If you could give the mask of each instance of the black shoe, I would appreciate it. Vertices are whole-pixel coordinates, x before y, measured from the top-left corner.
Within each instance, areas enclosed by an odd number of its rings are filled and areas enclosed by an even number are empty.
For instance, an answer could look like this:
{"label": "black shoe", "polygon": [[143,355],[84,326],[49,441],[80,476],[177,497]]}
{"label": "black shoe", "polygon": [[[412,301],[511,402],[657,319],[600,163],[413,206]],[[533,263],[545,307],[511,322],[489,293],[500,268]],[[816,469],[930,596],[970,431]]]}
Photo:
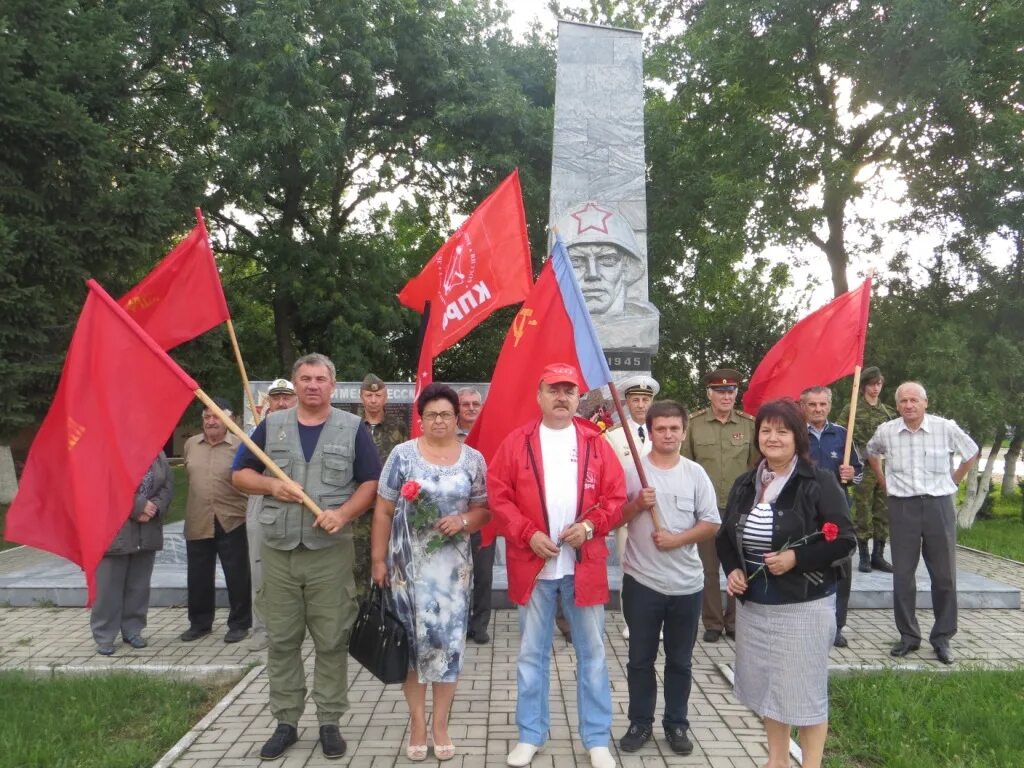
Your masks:
{"label": "black shoe", "polygon": [[844,648],[848,647],[848,643],[847,639],[843,635],[841,629],[837,629],[834,639],[833,646],[839,648]]}
{"label": "black shoe", "polygon": [[478,630],[473,632],[471,636],[474,641],[478,644],[482,645],[486,644],[490,642],[490,636],[486,630]]}
{"label": "black shoe", "polygon": [[141,635],[132,635],[134,636],[124,638],[124,642],[135,649],[142,649],[147,647],[148,643]]}
{"label": "black shoe", "polygon": [[297,742],[297,729],[293,726],[283,723],[279,723],[274,733],[261,748],[260,755],[261,759],[272,760],[280,758],[289,747]]}
{"label": "black shoe", "polygon": [[717,642],[722,636],[722,631],[715,629],[707,629],[703,635],[703,642],[713,643]]}
{"label": "black shoe", "polygon": [[868,550],[868,544],[865,540],[864,542],[858,542],[859,558],[858,570],[863,573],[870,573],[872,569],[870,556]]}
{"label": "black shoe", "polygon": [[115,654],[115,650],[113,645],[97,645],[97,654],[105,656],[111,656]]}
{"label": "black shoe", "polygon": [[916,651],[920,648],[920,644],[907,641],[902,641],[893,647],[890,652],[890,655],[894,657],[901,658],[907,655],[911,652]]}
{"label": "black shoe", "polygon": [[727,629],[725,632],[726,637],[731,639],[735,639],[736,635],[735,629]]}
{"label": "black shoe", "polygon": [[652,727],[631,723],[625,735],[620,739],[619,746],[622,751],[629,752],[635,752],[642,748],[652,737]]}
{"label": "black shoe", "polygon": [[935,654],[937,659],[944,664],[948,665],[952,665],[955,660],[948,645],[944,643],[934,645]]}
{"label": "black shoe", "polygon": [[320,735],[319,739],[324,756],[328,759],[337,759],[343,757],[347,748],[347,744],[341,734],[337,725],[326,724],[328,725],[321,725],[319,731]]}
{"label": "black shoe", "polygon": [[229,629],[225,635],[224,640],[225,643],[230,644],[239,642],[245,639],[248,635],[248,629],[234,628],[236,629]]}
{"label": "black shoe", "polygon": [[670,726],[666,728],[665,735],[671,749],[676,753],[682,755],[688,755],[693,752],[694,746],[692,742],[686,735],[686,729],[678,726]]}
{"label": "black shoe", "polygon": [[180,635],[180,640],[184,642],[192,642],[210,634],[212,630],[210,629],[201,630],[193,627],[190,627]]}

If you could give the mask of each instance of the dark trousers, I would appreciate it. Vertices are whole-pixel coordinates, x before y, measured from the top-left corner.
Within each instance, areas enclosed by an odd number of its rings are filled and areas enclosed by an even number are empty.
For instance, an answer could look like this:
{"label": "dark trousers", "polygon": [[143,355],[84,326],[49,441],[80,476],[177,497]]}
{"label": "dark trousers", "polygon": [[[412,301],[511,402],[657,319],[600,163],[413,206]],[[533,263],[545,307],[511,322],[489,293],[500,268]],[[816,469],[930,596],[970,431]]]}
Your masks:
{"label": "dark trousers", "polygon": [[903,642],[919,643],[922,638],[916,616],[916,569],[922,554],[930,577],[934,622],[929,639],[932,644],[948,642],[956,632],[958,623],[956,577],[956,517],[952,496],[903,498],[890,496],[888,500],[893,573],[895,622]]}
{"label": "dark trousers", "polygon": [[628,717],[631,723],[652,727],[657,700],[657,683],[655,669],[660,633],[664,633],[665,666],[663,675],[665,707],[663,726],[689,727],[687,712],[692,680],[692,653],[697,637],[702,598],[702,591],[690,595],[670,596],[645,587],[629,575],[623,575],[624,618],[629,628],[627,675],[629,698]]}
{"label": "dark trousers", "polygon": [[[721,566],[717,553],[714,537],[697,543],[698,552],[704,569],[704,583],[702,608],[703,624],[705,629],[731,633],[735,631],[736,602],[734,597],[727,595],[725,608],[723,610],[720,580]],[[725,510],[720,510],[721,519],[725,520]]]}
{"label": "dark trousers", "polygon": [[852,586],[852,556],[844,561],[841,569],[842,573],[839,578],[837,583],[836,602],[836,623],[837,631],[841,630],[846,624],[849,603]]}
{"label": "dark trousers", "polygon": [[471,535],[471,542],[474,572],[474,581],[471,612],[468,628],[470,634],[487,631],[490,622],[493,580],[493,569],[495,554],[494,541],[488,547],[481,546],[481,534],[478,532]]}
{"label": "dark trousers", "polygon": [[188,616],[191,628],[206,632],[212,628],[215,610],[215,572],[216,562],[219,557],[225,578],[230,606],[227,624],[230,629],[249,629],[252,625],[252,601],[246,524],[241,525],[230,532],[226,532],[215,518],[214,523],[214,537],[210,539],[190,540],[186,542],[187,568]]}

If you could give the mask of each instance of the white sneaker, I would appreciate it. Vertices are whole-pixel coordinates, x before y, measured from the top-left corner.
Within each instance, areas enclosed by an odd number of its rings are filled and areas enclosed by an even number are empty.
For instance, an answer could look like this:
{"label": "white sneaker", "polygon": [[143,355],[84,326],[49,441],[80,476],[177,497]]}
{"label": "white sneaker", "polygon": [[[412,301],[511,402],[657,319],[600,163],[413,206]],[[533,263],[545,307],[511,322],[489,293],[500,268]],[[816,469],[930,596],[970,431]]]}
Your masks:
{"label": "white sneaker", "polygon": [[590,759],[592,768],[616,768],[616,762],[610,751],[607,747],[595,747],[589,750]]}
{"label": "white sneaker", "polygon": [[[519,742],[508,755],[506,761],[507,765],[517,768],[523,768],[529,765],[540,748],[535,745]],[[614,760],[613,762],[609,768],[614,768]]]}

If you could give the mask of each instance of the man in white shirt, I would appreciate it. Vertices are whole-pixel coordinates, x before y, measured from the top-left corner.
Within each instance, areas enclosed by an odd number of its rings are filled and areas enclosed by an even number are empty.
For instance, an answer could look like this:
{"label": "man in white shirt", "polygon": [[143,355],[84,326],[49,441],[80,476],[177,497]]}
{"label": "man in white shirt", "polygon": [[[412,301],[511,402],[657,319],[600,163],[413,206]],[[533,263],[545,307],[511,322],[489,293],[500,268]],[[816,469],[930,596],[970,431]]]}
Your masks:
{"label": "man in white shirt", "polygon": [[[628,504],[623,508],[623,519],[629,523],[623,570],[624,612],[630,631],[627,673],[630,727],[620,741],[621,750],[636,753],[651,737],[658,690],[655,669],[660,633],[664,631],[665,668],[663,673],[665,706],[662,724],[670,747],[676,754],[689,755],[694,747],[688,736],[687,708],[692,679],[692,652],[698,633],[705,573],[695,544],[714,538],[721,522],[713,483],[701,465],[681,456],[679,451],[686,434],[688,415],[684,407],[668,400],[652,403],[646,417],[651,449],[641,462],[649,487],[643,489],[635,467],[626,472]],[[655,525],[652,509],[656,511],[659,527]]]}
{"label": "man in white shirt", "polygon": [[505,537],[509,600],[518,605],[521,637],[517,666],[516,724],[519,740],[506,759],[509,766],[529,766],[550,732],[549,673],[556,604],[560,602],[570,625],[577,663],[560,673],[572,675],[576,680],[580,738],[594,768],[614,768],[615,760],[610,751],[612,704],[604,641],[604,606],[608,600],[607,549],[605,538],[620,522],[625,496],[623,471],[611,448],[591,421],[576,417],[583,382],[575,366],[557,362],[544,368],[536,396],[542,415],[508,434],[488,465],[488,499],[499,533]]}
{"label": "man in white shirt", "polygon": [[[921,635],[916,616],[916,570],[922,551],[931,579],[931,592],[935,621],[929,637],[937,658],[946,665],[954,662],[949,643],[957,628],[956,569],[955,565],[956,523],[954,496],[960,481],[978,458],[979,447],[955,422],[926,413],[928,401],[924,387],[916,382],[905,382],[896,389],[896,404],[901,417],[880,425],[867,445],[868,460],[888,501],[893,572],[895,622],[902,638],[890,651],[894,657],[903,657],[920,647]],[[963,459],[954,471],[952,461],[958,453]],[[886,457],[883,475],[880,457]]]}
{"label": "man in white shirt", "polygon": [[[660,384],[650,376],[641,374],[624,378],[620,383],[622,394],[628,414],[625,425],[618,425],[605,432],[605,437],[616,452],[627,476],[634,463],[626,435],[627,430],[632,433],[635,448],[641,457],[647,455],[651,450],[652,441],[647,433],[646,418],[653,399],[660,392]],[[619,565],[622,565],[627,539],[627,525],[616,529],[616,542]],[[629,639],[629,629],[628,625],[623,628],[623,637]],[[621,588],[620,590],[620,608],[623,604]]]}

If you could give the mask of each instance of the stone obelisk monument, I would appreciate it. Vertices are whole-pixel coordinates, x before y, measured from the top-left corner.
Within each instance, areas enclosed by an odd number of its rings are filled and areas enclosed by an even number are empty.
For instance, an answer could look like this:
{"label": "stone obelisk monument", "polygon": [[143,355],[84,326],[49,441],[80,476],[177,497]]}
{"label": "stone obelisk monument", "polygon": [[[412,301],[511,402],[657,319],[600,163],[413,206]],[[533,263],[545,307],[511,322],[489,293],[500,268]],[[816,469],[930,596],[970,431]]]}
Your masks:
{"label": "stone obelisk monument", "polygon": [[549,214],[566,244],[600,340],[613,371],[648,372],[658,347],[659,311],[648,301],[642,37],[637,31],[579,23],[559,21],[551,192]]}

